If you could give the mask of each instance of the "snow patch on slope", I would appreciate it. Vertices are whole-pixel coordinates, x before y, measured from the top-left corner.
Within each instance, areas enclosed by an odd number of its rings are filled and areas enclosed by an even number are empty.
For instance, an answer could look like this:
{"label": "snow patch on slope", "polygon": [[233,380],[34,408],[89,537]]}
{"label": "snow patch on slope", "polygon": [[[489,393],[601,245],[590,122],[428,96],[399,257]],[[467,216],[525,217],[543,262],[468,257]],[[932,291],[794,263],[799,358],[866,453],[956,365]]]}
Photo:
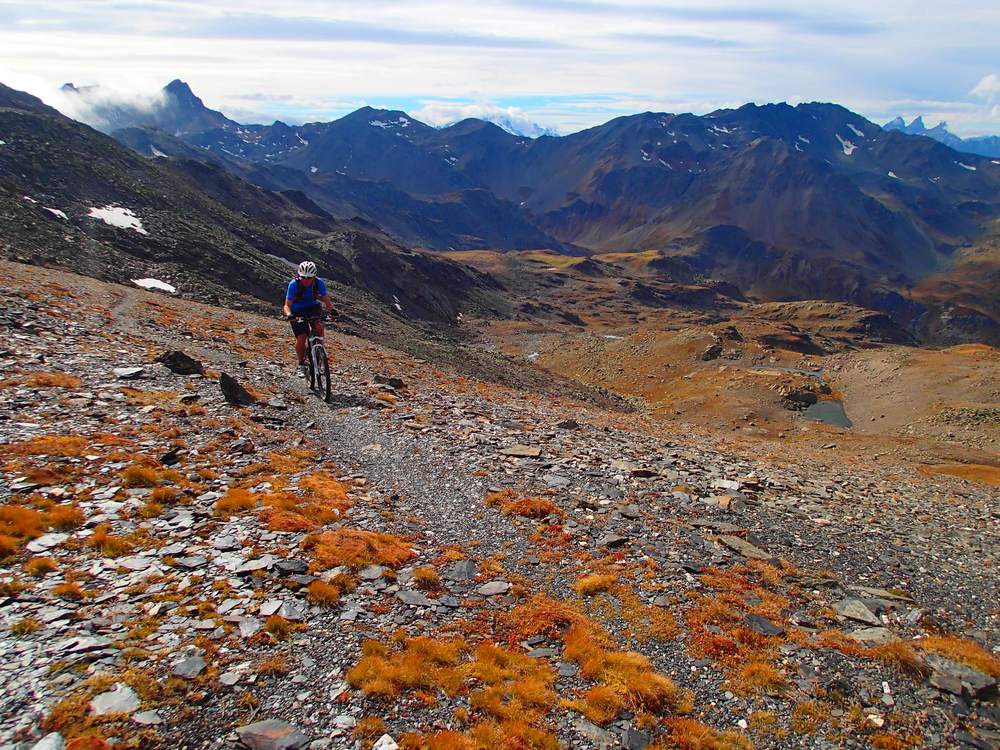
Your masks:
{"label": "snow patch on slope", "polygon": [[158,290],[167,292],[172,294],[177,292],[174,286],[154,278],[142,278],[140,279],[131,279],[131,282],[142,288],[149,290]]}
{"label": "snow patch on slope", "polygon": [[850,157],[857,148],[857,146],[850,141],[843,138],[838,134],[836,134],[836,138],[840,143],[842,147],[844,154]]}
{"label": "snow patch on slope", "polygon": [[143,227],[140,219],[130,209],[113,205],[109,205],[102,208],[93,207],[89,209],[88,216],[101,220],[110,225],[125,229],[132,229],[141,234],[148,235],[148,232]]}
{"label": "snow patch on slope", "polygon": [[864,133],[853,125],[848,122],[847,126],[854,134],[860,138],[864,139],[865,137]]}
{"label": "snow patch on slope", "polygon": [[43,206],[44,210],[48,211],[56,216],[65,220],[68,220],[68,216],[61,210],[53,208]]}
{"label": "snow patch on slope", "polygon": [[961,162],[956,162],[957,165],[967,170],[972,171],[977,171],[977,167]]}

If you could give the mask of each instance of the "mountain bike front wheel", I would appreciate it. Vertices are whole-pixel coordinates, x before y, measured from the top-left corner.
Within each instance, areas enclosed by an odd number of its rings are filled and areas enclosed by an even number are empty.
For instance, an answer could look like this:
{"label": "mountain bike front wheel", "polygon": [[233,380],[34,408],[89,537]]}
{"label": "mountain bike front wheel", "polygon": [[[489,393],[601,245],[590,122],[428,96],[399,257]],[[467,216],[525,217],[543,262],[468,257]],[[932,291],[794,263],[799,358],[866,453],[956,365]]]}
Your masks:
{"label": "mountain bike front wheel", "polygon": [[331,380],[328,359],[325,350],[322,346],[317,346],[314,350],[313,360],[315,369],[314,388],[321,397],[328,403],[331,398]]}

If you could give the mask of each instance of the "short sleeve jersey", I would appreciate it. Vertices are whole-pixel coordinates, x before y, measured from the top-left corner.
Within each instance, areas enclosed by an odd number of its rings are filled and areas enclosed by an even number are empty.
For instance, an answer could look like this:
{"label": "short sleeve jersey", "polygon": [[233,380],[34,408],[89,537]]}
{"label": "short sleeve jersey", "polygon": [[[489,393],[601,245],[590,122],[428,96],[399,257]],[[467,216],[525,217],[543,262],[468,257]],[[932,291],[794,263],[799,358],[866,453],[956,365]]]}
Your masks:
{"label": "short sleeve jersey", "polygon": [[286,299],[290,304],[292,314],[301,314],[311,309],[319,303],[319,298],[327,295],[327,288],[323,280],[317,277],[311,285],[307,286],[300,283],[299,279],[294,279],[289,283],[286,295]]}

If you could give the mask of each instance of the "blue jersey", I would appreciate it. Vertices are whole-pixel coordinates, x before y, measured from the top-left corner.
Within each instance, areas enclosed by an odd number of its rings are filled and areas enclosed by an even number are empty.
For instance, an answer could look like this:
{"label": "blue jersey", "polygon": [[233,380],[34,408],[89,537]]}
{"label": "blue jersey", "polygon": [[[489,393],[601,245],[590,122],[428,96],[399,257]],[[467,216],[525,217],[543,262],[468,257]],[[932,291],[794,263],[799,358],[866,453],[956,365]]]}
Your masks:
{"label": "blue jersey", "polygon": [[307,312],[320,303],[319,298],[327,295],[327,289],[325,284],[318,276],[311,285],[307,286],[301,283],[299,279],[294,279],[289,283],[286,295],[286,299],[290,304],[291,313],[298,315]]}

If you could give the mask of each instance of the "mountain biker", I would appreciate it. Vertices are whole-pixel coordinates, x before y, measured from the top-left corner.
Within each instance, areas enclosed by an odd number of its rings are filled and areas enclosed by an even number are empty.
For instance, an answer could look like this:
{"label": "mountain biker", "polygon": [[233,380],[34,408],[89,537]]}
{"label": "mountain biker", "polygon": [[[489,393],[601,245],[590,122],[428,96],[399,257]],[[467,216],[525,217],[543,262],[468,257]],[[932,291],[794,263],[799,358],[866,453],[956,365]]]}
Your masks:
{"label": "mountain biker", "polygon": [[323,306],[329,312],[333,312],[333,305],[324,281],[317,277],[317,268],[315,263],[307,260],[299,264],[296,277],[289,282],[283,309],[284,316],[290,319],[292,330],[296,338],[295,348],[299,365],[303,368],[307,367],[306,355],[307,337],[309,333],[309,319],[315,319],[314,330],[319,337],[324,335],[324,327],[322,321]]}

